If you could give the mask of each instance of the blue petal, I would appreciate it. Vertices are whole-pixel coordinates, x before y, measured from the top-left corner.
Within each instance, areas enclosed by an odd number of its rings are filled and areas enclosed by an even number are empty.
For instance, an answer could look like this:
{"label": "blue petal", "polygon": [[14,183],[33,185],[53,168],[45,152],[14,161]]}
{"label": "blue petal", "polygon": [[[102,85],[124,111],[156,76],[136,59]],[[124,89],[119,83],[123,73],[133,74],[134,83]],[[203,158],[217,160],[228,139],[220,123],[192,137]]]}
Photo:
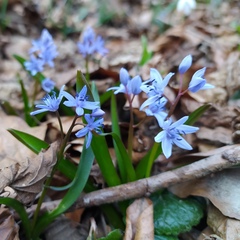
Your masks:
{"label": "blue petal", "polygon": [[183,149],[190,150],[192,150],[192,148],[190,144],[182,137],[179,135],[177,138],[173,139],[173,142],[179,147]]}
{"label": "blue petal", "polygon": [[181,62],[179,66],[178,70],[180,74],[183,74],[191,67],[192,63],[192,57],[193,56],[189,55],[185,57]]}
{"label": "blue petal", "polygon": [[125,86],[127,86],[128,81],[130,81],[130,77],[127,70],[125,68],[121,68],[120,71],[120,82]]}
{"label": "blue petal", "polygon": [[172,124],[171,127],[172,128],[176,128],[181,125],[187,121],[189,117],[187,116],[185,116],[183,117],[177,121]]}
{"label": "blue petal", "polygon": [[76,112],[78,116],[82,116],[84,113],[84,111],[82,107],[76,107]]}
{"label": "blue petal", "polygon": [[46,109],[42,109],[34,111],[30,113],[31,116],[44,112],[49,111],[49,110],[45,108]]}
{"label": "blue petal", "polygon": [[90,130],[86,127],[84,127],[84,128],[78,131],[75,135],[75,136],[79,138],[85,136],[89,131]]}
{"label": "blue petal", "polygon": [[182,126],[178,126],[177,129],[180,134],[188,134],[193,133],[199,130],[199,129],[200,128],[186,125],[180,125]]}
{"label": "blue petal", "polygon": [[161,82],[163,79],[161,75],[158,71],[157,69],[153,68],[150,69],[150,72],[151,82],[152,80],[159,81]]}
{"label": "blue petal", "polygon": [[89,130],[89,132],[87,136],[86,148],[88,148],[90,146],[92,138],[92,134]]}
{"label": "blue petal", "polygon": [[163,153],[167,159],[168,158],[171,156],[172,152],[172,141],[170,139],[166,138],[164,138],[162,142],[162,149]]}
{"label": "blue petal", "polygon": [[142,80],[140,76],[135,76],[134,79],[133,77],[131,81],[130,79],[131,83],[131,93],[135,95],[138,95],[141,91],[140,87],[142,82]]}
{"label": "blue petal", "polygon": [[162,142],[163,140],[164,137],[165,139],[166,133],[165,131],[162,131],[156,135],[154,139],[156,143],[157,142]]}
{"label": "blue petal", "polygon": [[151,104],[155,103],[156,101],[156,100],[160,97],[156,95],[154,96],[149,98],[141,105],[139,110],[142,111],[143,109]]}

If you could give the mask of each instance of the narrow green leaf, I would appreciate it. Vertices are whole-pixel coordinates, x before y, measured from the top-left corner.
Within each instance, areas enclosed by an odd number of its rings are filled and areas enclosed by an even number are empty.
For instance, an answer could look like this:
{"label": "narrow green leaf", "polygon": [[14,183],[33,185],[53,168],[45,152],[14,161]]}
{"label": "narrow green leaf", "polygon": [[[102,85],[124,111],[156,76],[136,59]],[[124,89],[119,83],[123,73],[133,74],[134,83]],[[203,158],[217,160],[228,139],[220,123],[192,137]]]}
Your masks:
{"label": "narrow green leaf", "polygon": [[86,184],[89,176],[92,164],[94,159],[94,155],[92,150],[90,146],[87,150],[84,145],[79,164],[77,170],[76,175],[74,179],[74,183],[70,188],[67,193],[63,198],[58,207],[51,212],[46,213],[39,218],[35,227],[35,229],[33,229],[33,238],[37,238],[44,229],[57,217],[63,213],[68,209],[71,207],[71,206],[77,199],[80,195]]}
{"label": "narrow green leaf", "polygon": [[[116,134],[120,139],[121,137],[119,125],[119,122],[117,110],[116,96],[113,94],[112,93],[111,102],[111,112],[112,128],[112,132]],[[121,154],[121,150],[117,145],[115,140],[113,140],[114,147],[118,164],[119,169],[121,178],[123,183],[126,183],[127,181],[127,173],[125,170],[124,162],[122,161]],[[129,160],[129,157],[128,158]]]}
{"label": "narrow green leaf", "polygon": [[107,101],[111,98],[112,92],[111,91],[107,91],[101,95],[100,98],[100,103],[101,105]]}
{"label": "narrow green leaf", "polygon": [[109,133],[105,134],[101,134],[101,136],[108,136],[108,135],[112,136],[115,143],[115,151],[116,149],[119,155],[119,163],[120,161],[124,169],[123,170],[126,175],[126,182],[131,182],[136,180],[136,174],[130,158],[120,138],[117,134],[113,133]]}
{"label": "narrow green leaf", "polygon": [[203,207],[196,199],[192,198],[183,199],[179,198],[168,191],[164,191],[163,193],[159,194],[155,194],[151,198],[154,203],[154,219],[155,235],[169,235],[176,236],[181,233],[189,231],[192,227],[198,224],[200,220],[203,216]]}
{"label": "narrow green leaf", "polygon": [[43,149],[47,149],[49,146],[49,144],[42,140],[34,136],[24,132],[18,130],[12,129],[8,129],[9,132],[17,139],[27,147],[33,151],[33,152],[37,154]]}
{"label": "narrow green leaf", "polygon": [[34,117],[33,119],[31,115],[30,117],[30,113],[32,110],[32,106],[30,106],[28,95],[23,83],[24,82],[20,79],[19,78],[19,83],[21,87],[22,99],[23,99],[24,107],[24,114],[25,120],[28,125],[32,127],[37,125],[35,121],[34,122]]}
{"label": "narrow green leaf", "polygon": [[0,103],[1,107],[7,115],[18,116],[17,112],[16,111],[8,101],[1,101]]}
{"label": "narrow green leaf", "polygon": [[180,239],[176,236],[168,235],[169,236],[163,235],[155,235],[154,238],[154,240],[178,240]]}
{"label": "narrow green leaf", "polygon": [[6,197],[2,198],[0,198],[0,204],[4,204],[9,207],[13,208],[19,215],[21,219],[23,228],[24,228],[25,233],[26,237],[26,239],[31,239],[31,223],[29,219],[28,220],[28,215],[22,203],[18,201],[15,199],[10,198]]}
{"label": "narrow green leaf", "polygon": [[149,152],[142,158],[140,162],[137,166],[135,170],[136,171],[137,179],[141,179],[146,177],[148,175],[147,172],[149,173],[149,167],[162,152],[161,144],[155,142],[153,146]]}
{"label": "narrow green leaf", "polygon": [[95,156],[100,168],[102,174],[104,179],[108,185],[109,186],[116,186],[121,184],[121,181],[118,175],[114,166],[110,155],[109,152],[105,137],[104,136],[94,135],[93,136],[93,137],[91,145],[92,148]]}
{"label": "narrow green leaf", "polygon": [[139,65],[142,66],[146,64],[152,57],[152,52],[150,51],[148,51],[148,43],[147,39],[143,34],[141,37],[142,50],[143,49],[141,60],[140,59]]}
{"label": "narrow green leaf", "polygon": [[202,115],[202,114],[212,106],[209,102],[208,104],[205,104],[194,111],[190,114],[188,120],[184,123],[187,125],[193,125]]}
{"label": "narrow green leaf", "polygon": [[60,171],[67,177],[71,180],[73,180],[75,176],[77,171],[77,167],[71,162],[69,162],[69,161],[65,159],[61,159],[59,162],[57,167],[59,171]]}
{"label": "narrow green leaf", "polygon": [[93,95],[95,101],[100,101],[100,99],[97,87],[96,86],[95,81],[90,82],[92,83],[91,86],[91,91]]}
{"label": "narrow green leaf", "polygon": [[100,238],[97,240],[114,240],[112,239],[117,240],[122,240],[123,238],[123,234],[121,230],[117,229],[116,229],[112,231],[105,237]]}

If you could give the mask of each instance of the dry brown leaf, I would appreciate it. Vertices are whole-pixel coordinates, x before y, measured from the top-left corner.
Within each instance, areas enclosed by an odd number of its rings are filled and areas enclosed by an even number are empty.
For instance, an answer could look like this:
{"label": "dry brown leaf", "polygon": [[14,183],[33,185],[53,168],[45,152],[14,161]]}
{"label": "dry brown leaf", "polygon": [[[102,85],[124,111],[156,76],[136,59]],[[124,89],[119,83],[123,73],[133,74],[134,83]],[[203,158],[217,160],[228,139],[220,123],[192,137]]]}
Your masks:
{"label": "dry brown leaf", "polygon": [[229,218],[223,215],[217,208],[210,204],[208,209],[208,213],[207,222],[210,227],[214,230],[215,234],[225,240],[239,240],[240,232],[240,221],[232,218]]}
{"label": "dry brown leaf", "polygon": [[180,197],[186,197],[190,195],[200,196],[208,198],[224,215],[233,218],[240,219],[240,204],[239,200],[240,196],[240,190],[238,184],[240,181],[240,169],[236,168],[237,169],[227,169],[216,173],[201,179],[183,183],[174,186],[170,188],[172,192]]}
{"label": "dry brown leaf", "polygon": [[126,226],[124,240],[143,240],[147,239],[149,240],[154,239],[154,234],[153,213],[153,205],[151,200],[146,198],[136,199],[127,209]]}
{"label": "dry brown leaf", "polygon": [[0,210],[0,232],[1,240],[19,240],[19,236],[18,232],[19,230],[19,226],[16,224],[13,216],[8,209],[1,207]]}
{"label": "dry brown leaf", "polygon": [[53,143],[44,153],[43,151],[38,155],[34,158],[25,158],[25,160],[18,161],[18,159],[12,159],[6,158],[1,161],[0,174],[1,183],[0,184],[0,191],[2,192],[4,188],[8,186],[12,188],[17,194],[16,199],[20,201],[25,204],[27,204],[31,202],[35,199],[36,195],[42,191],[43,184],[48,175],[51,171],[53,166],[56,162],[57,158],[56,159],[56,154],[58,143]]}

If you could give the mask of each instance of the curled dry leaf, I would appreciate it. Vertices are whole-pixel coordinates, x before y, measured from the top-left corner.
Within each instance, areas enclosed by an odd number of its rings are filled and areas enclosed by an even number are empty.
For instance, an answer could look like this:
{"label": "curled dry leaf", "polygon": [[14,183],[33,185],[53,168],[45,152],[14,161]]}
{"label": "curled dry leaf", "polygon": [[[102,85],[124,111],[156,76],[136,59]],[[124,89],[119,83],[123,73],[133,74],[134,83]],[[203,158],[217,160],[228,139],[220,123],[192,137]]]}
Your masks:
{"label": "curled dry leaf", "polygon": [[18,235],[19,228],[17,224],[15,222],[14,218],[8,209],[1,207],[0,210],[0,235],[2,240],[19,240],[19,233]]}
{"label": "curled dry leaf", "polygon": [[[240,190],[238,184],[240,181],[240,168],[235,168],[233,169],[227,169],[207,176],[203,178],[190,181],[172,186],[170,189],[172,192],[180,197],[186,197],[190,195],[200,196],[208,198],[224,215],[233,218],[240,220],[240,204],[239,200],[240,196]],[[234,161],[235,158],[239,159],[240,153],[240,148],[236,147],[235,149],[231,149],[224,152],[222,156],[230,161]]]}
{"label": "curled dry leaf", "polygon": [[0,174],[0,180],[1,178],[0,187],[0,191],[3,192],[3,189],[8,186],[15,190],[17,194],[16,199],[20,201],[24,204],[27,204],[33,201],[38,193],[42,191],[43,184],[48,175],[51,171],[57,159],[56,154],[58,143],[56,142],[51,145],[46,151],[43,151],[34,158],[25,158],[24,160],[18,161],[18,159],[14,159],[6,158],[1,161]]}
{"label": "curled dry leaf", "polygon": [[154,234],[153,213],[153,205],[151,200],[146,198],[136,199],[127,209],[126,228],[124,239],[125,240],[142,240],[147,239],[149,240],[154,239]]}
{"label": "curled dry leaf", "polygon": [[208,210],[208,214],[207,221],[208,225],[212,228],[216,235],[217,236],[219,236],[220,237],[215,239],[219,240],[221,239],[230,240],[238,240],[240,235],[240,221],[232,218],[229,218],[225,216],[215,207],[211,204],[210,203]]}

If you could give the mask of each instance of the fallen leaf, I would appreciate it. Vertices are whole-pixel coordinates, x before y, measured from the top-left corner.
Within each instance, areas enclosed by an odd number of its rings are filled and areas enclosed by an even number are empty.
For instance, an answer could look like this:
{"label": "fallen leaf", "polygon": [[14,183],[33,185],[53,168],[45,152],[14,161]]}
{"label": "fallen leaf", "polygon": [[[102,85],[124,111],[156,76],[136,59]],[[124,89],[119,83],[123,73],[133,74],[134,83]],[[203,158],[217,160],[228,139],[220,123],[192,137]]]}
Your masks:
{"label": "fallen leaf", "polygon": [[143,240],[147,239],[149,240],[154,239],[154,235],[153,214],[153,205],[151,200],[146,198],[142,198],[137,200],[136,200],[127,208],[126,227],[125,233],[124,240],[138,240],[142,239]]}

